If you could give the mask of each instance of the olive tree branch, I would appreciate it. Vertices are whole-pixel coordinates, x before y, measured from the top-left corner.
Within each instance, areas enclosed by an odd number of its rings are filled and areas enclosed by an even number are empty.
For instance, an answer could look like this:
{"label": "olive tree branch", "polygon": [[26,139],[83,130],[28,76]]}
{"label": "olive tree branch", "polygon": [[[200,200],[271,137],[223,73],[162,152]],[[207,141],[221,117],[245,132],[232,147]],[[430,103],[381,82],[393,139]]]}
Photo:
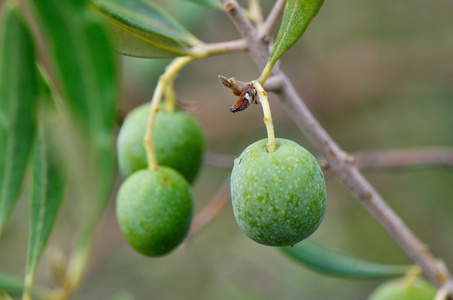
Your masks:
{"label": "olive tree branch", "polygon": [[445,147],[425,147],[427,148],[402,149],[371,151],[363,151],[353,154],[355,164],[358,169],[374,169],[389,168],[393,169],[420,166],[427,167],[431,166],[448,167],[453,167],[453,149]]}
{"label": "olive tree branch", "polygon": [[[453,168],[453,149],[444,147],[427,147],[425,148],[401,149],[356,152],[351,154],[354,159],[354,163],[357,168],[365,170],[384,169],[398,169],[416,167],[446,167]],[[235,156],[210,152],[206,155],[205,163],[210,166],[227,169],[233,169]],[[324,164],[322,160],[318,160],[320,163],[325,173],[329,173],[329,166]]]}
{"label": "olive tree branch", "polygon": [[210,56],[217,55],[234,52],[247,51],[248,49],[248,43],[243,39],[239,39],[241,40],[236,40],[224,42],[215,43],[201,44],[191,48],[191,52],[192,52],[194,57],[198,58],[202,58]]}
{"label": "olive tree branch", "polygon": [[270,36],[272,32],[280,18],[281,14],[283,13],[286,2],[286,0],[277,0],[268,15],[268,16],[262,26],[259,30],[259,37],[262,41],[266,43],[270,41]]}
{"label": "olive tree branch", "polygon": [[263,16],[259,0],[248,0],[248,9],[246,12],[248,19],[254,24],[259,27],[263,22]]}
{"label": "olive tree branch", "polygon": [[[311,113],[285,74],[277,66],[273,69],[275,76],[280,76],[281,87],[277,93],[288,113],[310,141],[326,159],[331,169],[338,178],[364,206],[414,262],[420,266],[428,278],[439,287],[446,286],[453,295],[453,281],[450,274],[434,257],[428,249],[414,234],[394,211],[388,205],[381,196],[364,177],[353,163],[354,158],[340,148]],[[267,44],[255,36],[257,32],[248,21],[235,0],[220,0],[226,11],[242,36],[249,44],[249,52],[257,65],[261,70],[266,63],[269,55]]]}
{"label": "olive tree branch", "polygon": [[191,226],[188,234],[183,244],[184,245],[200,231],[204,227],[216,217],[222,210],[230,198],[230,178],[229,175],[210,202],[194,219]]}

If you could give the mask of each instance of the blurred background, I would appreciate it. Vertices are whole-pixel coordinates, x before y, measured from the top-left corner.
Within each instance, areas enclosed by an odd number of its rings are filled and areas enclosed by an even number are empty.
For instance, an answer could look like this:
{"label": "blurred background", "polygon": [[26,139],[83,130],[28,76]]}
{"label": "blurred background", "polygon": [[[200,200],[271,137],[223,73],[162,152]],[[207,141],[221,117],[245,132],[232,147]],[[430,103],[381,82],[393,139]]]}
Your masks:
{"label": "blurred background", "polygon": [[[346,151],[401,149],[429,146],[453,146],[453,2],[448,0],[413,1],[371,0],[326,1],[300,41],[283,56],[280,64],[310,109],[331,136]],[[248,239],[237,226],[229,202],[215,220],[205,228],[184,247],[162,258],[154,259],[144,257],[134,252],[121,236],[115,216],[114,195],[100,229],[96,246],[84,284],[73,299],[106,299],[124,291],[137,299],[362,299],[383,280],[355,280],[332,278],[313,272],[289,260],[274,248],[259,245]],[[218,74],[247,81],[257,78],[260,73],[247,53],[236,53],[193,62],[181,72],[175,84],[179,101],[193,104],[191,113],[201,122],[207,136],[207,151],[237,156],[250,144],[266,136],[261,107],[255,106],[236,115],[228,111],[236,97],[218,82]],[[453,170],[445,168],[411,168],[397,171],[384,170],[368,171],[365,175],[396,212],[437,257],[443,258],[453,272]],[[391,263],[410,263],[409,259],[361,205],[335,178],[327,176],[328,208],[323,223],[311,238],[331,248],[376,262]],[[238,39],[239,35],[225,13],[182,1],[157,1],[200,39],[207,43]],[[121,111],[123,115],[138,105],[150,100],[158,77],[170,60],[141,59],[117,56],[121,66]],[[28,192],[26,188],[0,242],[0,269],[22,277],[28,238]],[[196,213],[208,204],[229,174],[229,170],[204,166],[193,189]],[[73,213],[73,199],[68,195],[58,219],[58,223],[45,256],[59,248],[65,254],[70,250],[78,216]],[[277,137],[292,139],[319,156],[290,119],[274,94],[269,94]],[[48,269],[49,259],[44,258],[39,269],[37,282],[51,285],[52,279]],[[273,1],[261,1],[266,14],[272,6]]]}

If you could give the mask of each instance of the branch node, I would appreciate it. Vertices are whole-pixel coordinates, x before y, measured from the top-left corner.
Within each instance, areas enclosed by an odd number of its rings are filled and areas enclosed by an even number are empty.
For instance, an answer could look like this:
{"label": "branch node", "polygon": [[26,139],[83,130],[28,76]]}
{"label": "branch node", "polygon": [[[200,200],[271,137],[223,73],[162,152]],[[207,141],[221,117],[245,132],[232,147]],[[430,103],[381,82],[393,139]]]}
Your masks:
{"label": "branch node", "polygon": [[218,77],[221,83],[226,87],[232,89],[234,95],[238,96],[242,95],[241,94],[244,90],[249,84],[250,83],[240,81],[234,78],[235,77],[228,78],[224,77],[226,76],[218,75]]}
{"label": "branch node", "polygon": [[350,164],[354,164],[355,161],[354,157],[347,152],[344,152],[344,160],[348,163]]}
{"label": "branch node", "polygon": [[227,2],[225,5],[225,9],[229,14],[234,15],[237,13],[237,9],[236,5],[232,2]]}

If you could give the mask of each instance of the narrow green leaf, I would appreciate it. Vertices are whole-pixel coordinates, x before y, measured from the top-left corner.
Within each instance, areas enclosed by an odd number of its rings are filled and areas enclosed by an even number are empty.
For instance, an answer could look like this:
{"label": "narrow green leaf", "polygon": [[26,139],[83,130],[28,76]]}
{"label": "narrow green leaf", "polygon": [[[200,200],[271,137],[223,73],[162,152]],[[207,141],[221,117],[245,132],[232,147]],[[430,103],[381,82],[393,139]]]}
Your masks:
{"label": "narrow green leaf", "polygon": [[404,275],[413,266],[403,265],[396,265],[380,264],[367,261],[334,251],[325,247],[310,241],[304,241],[291,247],[284,247],[280,248],[282,252],[291,258],[307,267],[319,272],[332,276],[354,278],[378,278]]}
{"label": "narrow green leaf", "polygon": [[[0,273],[0,291],[2,290],[8,294],[13,297],[17,297],[22,295],[24,288],[22,282],[18,279],[8,274],[1,272]],[[34,286],[31,291],[31,293],[34,297],[41,298],[45,298],[42,296],[48,293],[47,289],[41,286]]]}
{"label": "narrow green leaf", "polygon": [[184,0],[187,1],[198,4],[204,6],[220,10],[223,10],[223,8],[220,2],[221,1],[215,0]]}
{"label": "narrow green leaf", "polygon": [[92,0],[93,7],[107,19],[116,29],[114,32],[115,48],[119,53],[132,56],[162,58],[166,58],[190,54],[189,47],[199,44],[201,42],[189,32],[177,21],[154,3],[149,1],[137,0],[126,1],[118,0]]}
{"label": "narrow green leaf", "polygon": [[38,81],[35,66],[35,58],[33,42],[24,21],[15,8],[5,4],[0,46],[0,133],[0,234],[14,206],[18,196],[24,175],[34,133],[35,115],[35,107],[38,91]]}
{"label": "narrow green leaf", "polygon": [[187,55],[186,50],[178,45],[177,48],[173,47],[160,47],[153,36],[148,36],[145,34],[136,34],[133,30],[129,30],[118,23],[109,23],[114,42],[114,48],[117,53],[128,56],[146,58],[172,58],[179,56]]}
{"label": "narrow green leaf", "polygon": [[0,289],[0,300],[13,300],[10,295],[9,295],[4,291]]}
{"label": "narrow green leaf", "polygon": [[267,64],[264,73],[269,73],[261,76],[266,78],[260,82],[263,83],[269,75],[272,68],[277,61],[290,47],[296,43],[305,31],[312,20],[317,14],[324,1],[325,0],[287,0],[284,11],[281,24]]}
{"label": "narrow green leaf", "polygon": [[80,124],[93,135],[97,135],[99,131],[111,133],[115,125],[116,101],[116,73],[113,54],[110,48],[110,42],[106,33],[97,19],[86,10],[78,10],[73,1],[66,0],[62,1],[54,0],[45,1],[33,0],[41,21],[49,38],[53,59],[61,79],[61,84],[65,93],[65,98],[68,102],[71,109],[80,120]]}
{"label": "narrow green leaf", "polygon": [[[115,59],[109,37],[97,15],[86,7],[77,5],[84,2],[83,0],[33,0],[38,17],[42,24],[52,51],[51,60],[55,65],[59,75],[64,99],[73,115],[79,120],[79,124],[88,139],[84,146],[87,154],[83,160],[78,160],[75,168],[79,170],[76,181],[80,190],[79,195],[81,199],[80,206],[89,205],[89,209],[81,213],[81,232],[77,238],[74,255],[71,259],[69,267],[70,284],[76,284],[84,269],[84,264],[90,251],[92,238],[110,197],[116,172],[116,165],[114,151],[114,140],[116,125],[116,112],[118,95]],[[68,163],[69,168],[75,165]]]}
{"label": "narrow green leaf", "polygon": [[25,275],[25,285],[26,293],[30,291],[33,283],[34,275],[43,251],[53,228],[63,197],[65,181],[56,159],[57,156],[50,139],[49,132],[45,127],[42,120],[38,126],[38,133],[35,140],[34,150],[31,161],[32,182],[31,199],[31,207],[30,212],[31,216],[30,227],[30,234]]}
{"label": "narrow green leaf", "polygon": [[0,273],[0,290],[4,291],[12,296],[18,296],[22,295],[23,289],[23,284],[17,279],[9,275],[4,273]]}

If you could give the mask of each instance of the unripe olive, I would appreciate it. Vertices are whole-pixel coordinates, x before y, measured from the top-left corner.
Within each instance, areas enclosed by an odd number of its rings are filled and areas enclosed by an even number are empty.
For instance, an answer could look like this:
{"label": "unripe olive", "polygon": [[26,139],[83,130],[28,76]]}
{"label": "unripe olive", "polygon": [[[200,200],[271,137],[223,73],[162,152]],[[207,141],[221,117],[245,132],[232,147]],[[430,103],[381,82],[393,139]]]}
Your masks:
{"label": "unripe olive", "polygon": [[193,201],[188,182],[175,170],[165,167],[161,167],[156,171],[142,170],[134,173],[125,180],[118,191],[116,212],[121,231],[126,239],[133,248],[140,253],[147,256],[158,256],[165,255],[181,243],[188,231],[191,222]]}
{"label": "unripe olive", "polygon": [[[158,165],[171,167],[178,171],[187,179],[189,183],[193,182],[201,166],[205,150],[205,138],[202,129],[198,123],[193,117],[181,110],[176,110],[172,113],[168,113],[162,108],[156,116],[153,133],[153,141],[155,145],[155,152]],[[117,147],[119,167],[121,173],[125,178],[138,170],[147,168],[147,158],[143,140],[146,130],[149,114],[150,105],[147,103],[136,108],[129,113],[124,122],[120,130],[117,142]]]}
{"label": "unripe olive", "polygon": [[247,236],[258,243],[271,246],[286,246],[295,244],[308,237],[319,227],[326,210],[326,186],[322,172],[315,158],[306,150],[295,142],[285,139],[277,139],[277,151],[268,154],[265,149],[267,138],[249,145],[235,161],[231,177],[231,192],[233,209],[238,225]]}
{"label": "unripe olive", "polygon": [[368,300],[434,300],[436,293],[436,289],[432,284],[425,280],[421,278],[403,278],[386,282],[377,287],[369,296]]}

